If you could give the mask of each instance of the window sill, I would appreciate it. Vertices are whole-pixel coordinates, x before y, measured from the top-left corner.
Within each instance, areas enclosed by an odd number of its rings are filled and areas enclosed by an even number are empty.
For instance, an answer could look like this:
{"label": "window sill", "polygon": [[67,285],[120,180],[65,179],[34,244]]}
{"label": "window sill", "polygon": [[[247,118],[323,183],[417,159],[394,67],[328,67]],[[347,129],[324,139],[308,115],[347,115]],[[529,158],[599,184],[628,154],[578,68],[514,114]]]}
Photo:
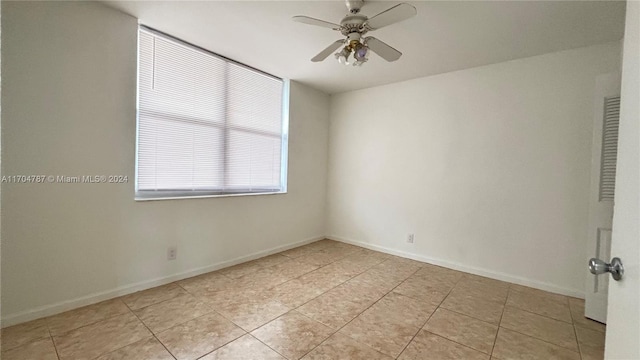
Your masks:
{"label": "window sill", "polygon": [[281,191],[279,192],[272,192],[250,193],[224,194],[197,195],[180,195],[170,196],[172,195],[153,197],[149,197],[135,196],[134,200],[138,202],[152,201],[171,200],[199,199],[210,198],[242,197],[247,196],[275,195],[283,194],[287,194],[287,191]]}

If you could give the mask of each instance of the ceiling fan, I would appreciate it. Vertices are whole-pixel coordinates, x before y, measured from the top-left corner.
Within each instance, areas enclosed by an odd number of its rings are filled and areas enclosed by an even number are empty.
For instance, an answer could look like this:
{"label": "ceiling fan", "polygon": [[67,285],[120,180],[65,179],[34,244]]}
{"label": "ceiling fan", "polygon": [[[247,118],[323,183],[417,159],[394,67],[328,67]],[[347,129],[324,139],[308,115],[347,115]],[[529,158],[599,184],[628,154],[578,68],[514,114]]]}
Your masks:
{"label": "ceiling fan", "polygon": [[340,64],[350,65],[349,57],[353,52],[354,66],[360,66],[367,61],[370,50],[389,62],[396,61],[401,57],[402,53],[373,36],[363,37],[368,32],[411,18],[417,14],[416,8],[409,4],[402,3],[392,7],[370,18],[360,14],[360,10],[364,4],[364,0],[345,0],[349,13],[337,24],[306,16],[295,16],[291,18],[296,22],[330,28],[340,32],[347,38],[336,41],[312,58],[311,62],[319,62],[324,60],[332,53],[344,45],[343,49],[334,55]]}

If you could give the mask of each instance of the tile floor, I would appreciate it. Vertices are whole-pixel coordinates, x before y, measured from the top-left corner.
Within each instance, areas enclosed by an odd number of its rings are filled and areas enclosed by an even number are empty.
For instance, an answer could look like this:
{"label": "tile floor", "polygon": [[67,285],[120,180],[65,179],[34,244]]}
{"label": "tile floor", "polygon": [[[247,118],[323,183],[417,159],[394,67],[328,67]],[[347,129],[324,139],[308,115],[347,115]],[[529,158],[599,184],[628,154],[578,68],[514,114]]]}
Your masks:
{"label": "tile floor", "polygon": [[167,359],[365,359],[602,359],[606,326],[583,318],[584,301],[397,257],[329,240],[317,242],[235,266],[38,320],[3,329],[1,358],[5,360],[138,359],[162,360]]}

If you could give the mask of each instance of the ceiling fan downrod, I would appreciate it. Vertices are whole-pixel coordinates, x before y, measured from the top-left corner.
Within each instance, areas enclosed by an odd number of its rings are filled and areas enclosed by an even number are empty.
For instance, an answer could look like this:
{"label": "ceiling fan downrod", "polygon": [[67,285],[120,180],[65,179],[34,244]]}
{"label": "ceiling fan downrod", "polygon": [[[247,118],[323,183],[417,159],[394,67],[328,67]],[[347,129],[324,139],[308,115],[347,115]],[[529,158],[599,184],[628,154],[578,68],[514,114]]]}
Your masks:
{"label": "ceiling fan downrod", "polygon": [[364,0],[345,0],[346,5],[348,9],[351,14],[358,14],[364,3]]}

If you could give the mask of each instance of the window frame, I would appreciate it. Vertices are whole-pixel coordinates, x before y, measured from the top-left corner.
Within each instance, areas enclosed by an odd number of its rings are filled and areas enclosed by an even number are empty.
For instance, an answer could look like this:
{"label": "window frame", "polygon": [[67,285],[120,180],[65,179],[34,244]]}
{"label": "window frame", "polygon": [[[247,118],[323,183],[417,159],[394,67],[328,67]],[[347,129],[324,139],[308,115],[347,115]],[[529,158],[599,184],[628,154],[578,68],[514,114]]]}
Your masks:
{"label": "window frame", "polygon": [[[281,78],[250,66],[233,60],[155,29],[139,24],[137,29],[136,86],[136,128],[135,161],[135,201],[142,201],[209,198],[247,196],[287,194],[288,190],[288,155],[289,123],[290,79]],[[216,188],[197,190],[176,189],[172,190],[139,190],[138,183],[140,123],[140,36],[142,31],[165,38],[177,44],[216,58],[259,74],[282,82],[282,115],[280,167],[280,189],[268,188],[253,190],[239,188],[238,191],[228,190],[223,191],[222,188]],[[225,126],[222,131],[228,132],[233,128]],[[224,157],[228,153],[225,145]]]}

